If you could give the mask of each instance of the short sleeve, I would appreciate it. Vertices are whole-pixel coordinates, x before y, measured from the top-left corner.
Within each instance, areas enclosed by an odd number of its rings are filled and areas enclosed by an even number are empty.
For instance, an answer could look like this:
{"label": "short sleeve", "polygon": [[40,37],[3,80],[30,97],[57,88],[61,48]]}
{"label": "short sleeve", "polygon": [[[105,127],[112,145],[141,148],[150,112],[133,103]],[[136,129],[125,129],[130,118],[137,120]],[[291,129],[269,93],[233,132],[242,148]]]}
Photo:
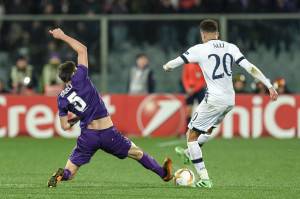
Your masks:
{"label": "short sleeve", "polygon": [[198,45],[196,46],[194,46],[190,48],[184,53],[180,56],[183,60],[185,64],[192,63],[197,63],[199,62],[200,52],[199,54],[199,49]]}
{"label": "short sleeve", "polygon": [[72,81],[78,81],[85,80],[88,76],[88,68],[86,66],[82,65],[78,65],[77,68],[76,72],[72,77]]}
{"label": "short sleeve", "polygon": [[62,117],[68,115],[68,110],[66,106],[64,106],[64,104],[61,98],[58,98],[57,102],[58,106],[59,116]]}

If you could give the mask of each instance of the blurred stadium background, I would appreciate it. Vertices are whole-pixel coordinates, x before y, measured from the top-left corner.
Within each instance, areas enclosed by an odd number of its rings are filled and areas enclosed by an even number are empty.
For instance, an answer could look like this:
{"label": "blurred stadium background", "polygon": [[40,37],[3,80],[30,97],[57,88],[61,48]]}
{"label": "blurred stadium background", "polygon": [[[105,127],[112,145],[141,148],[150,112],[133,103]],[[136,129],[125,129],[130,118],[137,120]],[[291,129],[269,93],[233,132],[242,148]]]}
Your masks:
{"label": "blurred stadium background", "polygon": [[[172,151],[176,144],[184,145],[184,140],[179,138],[185,133],[186,119],[191,111],[186,104],[186,98],[192,94],[187,91],[186,81],[183,70],[179,69],[167,74],[162,71],[162,65],[199,42],[199,22],[206,17],[218,20],[222,39],[237,44],[248,59],[262,69],[281,95],[277,102],[270,103],[265,89],[241,69],[237,67],[232,68],[234,75],[233,79],[237,92],[237,106],[214,134],[223,138],[238,138],[230,140],[220,139],[203,151],[208,154],[208,164],[211,168],[213,179],[216,179],[216,194],[204,192],[203,197],[210,198],[226,196],[230,198],[248,197],[253,198],[292,198],[293,194],[299,195],[299,157],[295,157],[299,149],[300,125],[300,82],[299,76],[300,52],[300,1],[296,0],[83,0],[0,0],[0,158],[8,160],[4,163],[0,163],[0,174],[5,177],[0,180],[0,198],[24,198],[22,194],[32,198],[51,198],[53,193],[47,192],[42,185],[54,168],[63,165],[75,141],[63,139],[77,137],[81,131],[77,125],[71,132],[63,132],[59,126],[55,97],[63,85],[56,79],[56,70],[59,63],[68,60],[76,60],[75,55],[69,47],[48,37],[49,28],[59,27],[87,45],[89,51],[90,77],[103,96],[114,121],[119,130],[128,135],[138,137],[135,142],[162,159],[161,155],[169,155],[174,158],[176,167],[182,166]],[[111,175],[104,174],[104,180],[99,177],[90,184],[80,185],[86,183],[84,175],[79,176],[76,184],[66,185],[69,192],[62,197],[78,198],[85,197],[70,187],[77,186],[79,191],[89,187],[84,196],[93,198],[98,193],[95,187],[104,187],[103,197],[120,198],[123,188],[128,189],[126,185],[135,186],[134,173],[122,174],[123,179],[110,179]],[[171,198],[193,198],[199,195],[194,191],[173,189],[171,184],[164,189],[162,184],[157,184],[157,179],[145,172],[144,186],[137,185],[136,190],[138,194],[133,190],[124,198],[149,198],[142,193],[147,186],[149,197],[164,198],[163,193],[171,193]],[[263,178],[253,178],[252,174],[239,176],[229,172],[225,177],[234,177],[227,185],[220,167],[214,164],[222,164],[230,170],[232,162],[238,162],[249,153],[253,153],[243,166],[245,170],[237,167],[238,172],[243,173],[253,169],[252,162],[256,162],[261,169],[252,171]],[[118,161],[104,155],[95,159],[98,163],[104,160],[117,167]],[[92,177],[99,166],[93,163],[89,170],[83,168],[83,174]],[[146,73],[143,83],[136,81],[136,68]],[[14,172],[10,168],[18,170],[17,166],[29,160],[24,172]],[[53,153],[45,152],[51,163],[43,155],[44,146],[57,148]],[[225,159],[222,152],[226,147],[235,159],[231,160]],[[115,194],[111,189],[118,181],[124,183]],[[285,187],[278,186],[281,182],[279,178],[289,181]],[[284,168],[291,171],[274,177],[273,172],[282,173]],[[141,92],[136,91],[139,83],[145,84]],[[52,138],[63,137],[58,139],[38,140],[31,138]],[[244,140],[240,138],[261,138],[256,140]],[[16,157],[23,152],[24,157],[20,160]],[[136,167],[127,162],[126,167]],[[276,138],[291,138],[284,141]],[[277,155],[272,158],[272,149]],[[25,177],[34,176],[30,181]],[[161,102],[168,102],[165,107]],[[60,157],[53,155],[61,153]],[[139,138],[145,136],[153,138]],[[266,168],[271,170],[265,173]]]}

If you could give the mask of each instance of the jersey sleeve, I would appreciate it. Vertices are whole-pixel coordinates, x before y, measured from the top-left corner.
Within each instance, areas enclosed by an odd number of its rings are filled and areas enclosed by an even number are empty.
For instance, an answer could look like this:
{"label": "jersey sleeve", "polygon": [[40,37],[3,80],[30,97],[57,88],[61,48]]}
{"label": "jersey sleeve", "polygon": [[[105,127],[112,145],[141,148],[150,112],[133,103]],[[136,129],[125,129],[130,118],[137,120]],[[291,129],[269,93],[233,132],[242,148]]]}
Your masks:
{"label": "jersey sleeve", "polygon": [[235,45],[233,45],[233,50],[232,55],[236,64],[245,68],[246,68],[252,64],[245,58],[245,57],[241,52],[239,48]]}
{"label": "jersey sleeve", "polygon": [[64,104],[61,98],[58,98],[57,102],[58,106],[59,116],[62,117],[68,115],[68,110],[66,106]]}
{"label": "jersey sleeve", "polygon": [[194,46],[190,48],[184,53],[180,56],[184,62],[185,64],[192,63],[198,63],[199,61],[200,52],[199,54],[199,48],[198,46]]}
{"label": "jersey sleeve", "polygon": [[85,80],[88,76],[88,68],[85,66],[80,64],[80,65],[77,66],[77,69],[75,73],[72,77],[72,81],[80,81]]}

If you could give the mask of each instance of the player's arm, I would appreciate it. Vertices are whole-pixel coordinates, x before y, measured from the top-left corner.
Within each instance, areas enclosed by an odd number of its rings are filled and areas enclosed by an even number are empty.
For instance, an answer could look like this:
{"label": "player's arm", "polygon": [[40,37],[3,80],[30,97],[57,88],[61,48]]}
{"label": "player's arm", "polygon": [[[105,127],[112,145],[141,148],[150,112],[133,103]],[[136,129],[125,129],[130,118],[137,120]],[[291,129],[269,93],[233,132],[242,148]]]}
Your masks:
{"label": "player's arm", "polygon": [[269,91],[270,97],[273,101],[277,100],[278,94],[275,89],[274,89],[272,85],[261,71],[260,69],[259,69],[254,65],[244,58],[239,63],[239,65],[245,69],[249,74],[260,81],[267,87]]}
{"label": "player's arm", "polygon": [[68,131],[71,127],[71,126],[68,122],[68,116],[63,116],[59,118],[61,119],[60,120],[61,128],[66,131],[67,129]]}
{"label": "player's arm", "polygon": [[199,53],[197,47],[198,46],[193,46],[180,56],[170,61],[164,65],[163,64],[163,69],[166,71],[172,71],[173,69],[178,67],[184,64],[191,63],[197,63],[198,61]]}
{"label": "player's arm", "polygon": [[252,76],[260,81],[268,88],[270,97],[273,101],[277,100],[278,96],[278,94],[272,85],[261,71],[254,65],[248,61],[240,51],[238,47],[234,45],[233,46],[232,50],[232,54],[234,57],[235,61],[238,65],[242,67]]}
{"label": "player's arm", "polygon": [[87,47],[80,42],[73,38],[67,35],[59,28],[56,29],[48,31],[54,38],[59,39],[65,42],[70,45],[73,50],[77,52],[78,58],[78,64],[83,65],[87,67],[88,67],[88,58]]}
{"label": "player's arm", "polygon": [[177,58],[172,60],[168,62],[164,65],[163,64],[163,69],[166,71],[172,71],[173,69],[178,67],[184,64],[184,62],[182,58],[181,57],[177,57]]}
{"label": "player's arm", "polygon": [[62,116],[61,118],[60,116],[60,120],[61,128],[64,130],[68,130],[72,128],[72,127],[81,119],[77,116],[71,119],[68,119],[68,116]]}

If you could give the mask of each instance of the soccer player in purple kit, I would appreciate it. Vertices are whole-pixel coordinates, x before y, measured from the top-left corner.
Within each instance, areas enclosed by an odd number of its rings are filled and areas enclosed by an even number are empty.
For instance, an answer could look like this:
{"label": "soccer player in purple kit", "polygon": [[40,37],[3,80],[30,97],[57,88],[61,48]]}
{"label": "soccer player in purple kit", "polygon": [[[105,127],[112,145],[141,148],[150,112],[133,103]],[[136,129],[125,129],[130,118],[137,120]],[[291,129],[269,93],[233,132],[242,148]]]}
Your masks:
{"label": "soccer player in purple kit", "polygon": [[[128,157],[136,160],[147,169],[151,170],[161,177],[165,181],[169,181],[173,178],[172,171],[172,160],[167,157],[161,167],[156,160],[144,152],[131,141],[125,137],[115,128],[106,108],[96,89],[88,77],[88,57],[87,48],[81,43],[75,39],[65,34],[60,28],[48,31],[52,36],[67,43],[71,48],[77,52],[77,66],[74,62],[68,61],[60,65],[58,74],[61,80],[66,84],[65,88],[58,97],[58,105],[61,127],[65,130],[70,129],[76,122],[80,121],[81,133],[77,140],[77,144],[71,153],[64,169],[60,168],[51,176],[48,182],[48,187],[56,187],[58,182],[70,180],[74,177],[80,167],[88,162],[98,149],[100,149],[121,159]],[[68,120],[68,112],[74,113],[76,117]]]}

